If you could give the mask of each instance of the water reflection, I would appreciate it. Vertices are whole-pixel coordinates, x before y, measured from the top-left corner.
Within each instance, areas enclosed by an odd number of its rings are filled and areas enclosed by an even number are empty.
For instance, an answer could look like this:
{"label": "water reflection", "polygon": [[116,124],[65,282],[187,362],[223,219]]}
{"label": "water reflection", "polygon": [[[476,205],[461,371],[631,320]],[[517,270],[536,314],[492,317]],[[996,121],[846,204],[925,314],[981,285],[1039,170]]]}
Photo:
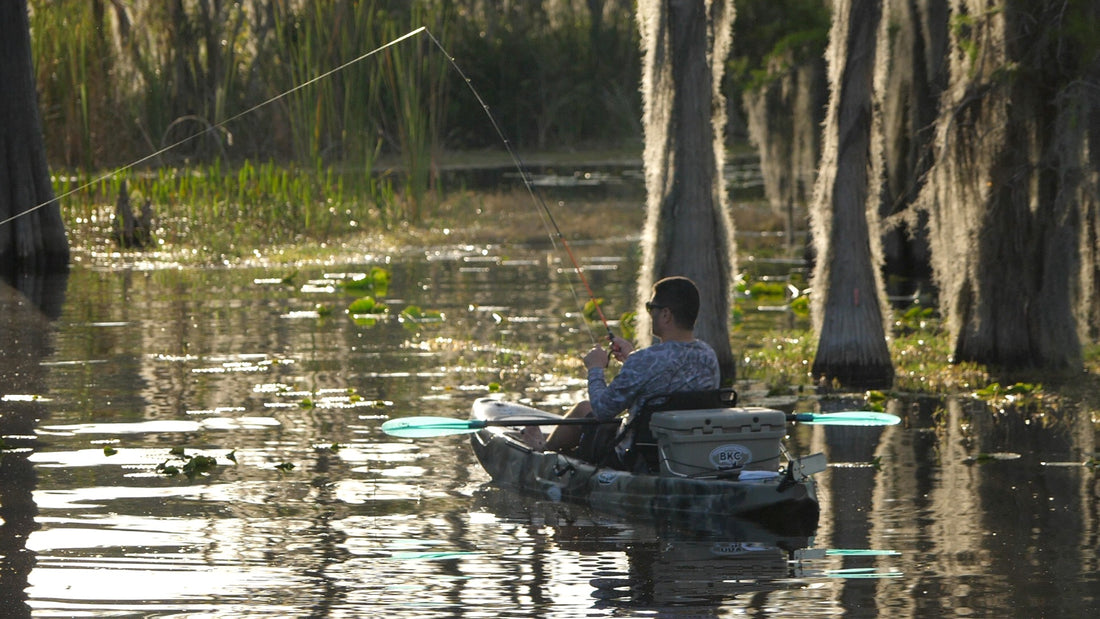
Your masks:
{"label": "water reflection", "polygon": [[[592,345],[558,257],[543,247],[453,247],[390,257],[387,302],[396,311],[370,324],[356,323],[342,311],[357,296],[329,283],[377,265],[301,266],[295,274],[264,268],[108,272],[77,267],[69,276],[67,301],[49,304],[3,287],[0,428],[6,447],[0,463],[0,604],[10,616],[197,616],[361,616],[365,613],[418,617],[517,616],[865,615],[940,616],[945,613],[1087,615],[1097,610],[1100,489],[1095,471],[1079,464],[1097,453],[1090,403],[1063,404],[1060,410],[998,412],[973,399],[896,396],[887,405],[906,422],[890,428],[792,427],[789,443],[796,453],[826,452],[832,464],[820,477],[821,522],[801,536],[740,522],[704,536],[527,499],[492,489],[464,437],[398,441],[381,434],[380,423],[395,415],[461,416],[495,384],[510,398],[561,408],[584,392],[580,371],[542,352],[577,352]],[[632,308],[634,261],[628,242],[574,247],[613,316]],[[789,313],[762,312],[738,332],[747,339],[763,324],[789,324]],[[407,304],[443,314],[439,322],[400,321],[395,316]],[[791,407],[862,408],[860,399],[787,402]],[[189,477],[181,469],[200,454],[214,465]],[[892,549],[899,554],[828,553],[830,549]],[[747,384],[738,388],[751,403],[759,389]]]}
{"label": "water reflection", "polygon": [[49,414],[45,371],[40,362],[51,351],[51,324],[61,313],[67,282],[67,273],[43,275],[19,273],[10,281],[6,276],[0,279],[0,386],[0,494],[0,607],[9,618],[30,616],[25,589],[36,562],[35,552],[27,544],[28,537],[39,527],[34,494],[38,479],[29,455],[38,445],[35,429],[38,422]]}
{"label": "water reflection", "polygon": [[642,610],[665,612],[678,607],[692,608],[694,613],[722,608],[738,596],[763,596],[768,592],[799,588],[805,583],[800,580],[804,567],[801,550],[812,544],[812,535],[778,532],[762,523],[733,518],[711,531],[681,529],[622,520],[575,505],[537,500],[504,489],[486,488],[476,493],[474,505],[497,520],[497,526],[515,525],[555,551],[564,551],[576,557],[567,577],[548,572],[545,586],[551,590],[559,577],[587,581],[590,588],[582,598],[583,587],[575,586],[570,594],[579,605],[587,601],[593,610]]}

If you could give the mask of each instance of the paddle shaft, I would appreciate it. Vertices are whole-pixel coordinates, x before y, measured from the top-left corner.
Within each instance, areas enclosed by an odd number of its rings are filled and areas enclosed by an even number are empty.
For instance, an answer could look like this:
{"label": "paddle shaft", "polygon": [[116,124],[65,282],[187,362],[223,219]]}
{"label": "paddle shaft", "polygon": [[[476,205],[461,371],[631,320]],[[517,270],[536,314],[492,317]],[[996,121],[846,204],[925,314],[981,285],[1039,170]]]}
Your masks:
{"label": "paddle shaft", "polygon": [[[481,428],[491,426],[501,426],[505,427],[522,426],[555,425],[592,425],[608,423],[619,423],[622,419],[616,418],[605,420],[601,420],[591,417],[582,418],[540,419],[516,419],[508,418],[481,420],[472,420],[468,422],[471,428]],[[813,423],[826,423],[830,421],[828,414],[801,413],[786,414],[786,420],[790,422]],[[838,424],[851,423],[851,418],[840,413],[833,418]]]}
{"label": "paddle shaft", "polygon": [[620,423],[622,419],[618,418],[606,420],[602,420],[592,417],[585,417],[581,418],[541,419],[514,419],[506,418],[502,419],[472,420],[469,423],[472,428],[480,428],[490,426],[502,426],[506,427],[521,426],[556,425],[591,425],[616,423]]}

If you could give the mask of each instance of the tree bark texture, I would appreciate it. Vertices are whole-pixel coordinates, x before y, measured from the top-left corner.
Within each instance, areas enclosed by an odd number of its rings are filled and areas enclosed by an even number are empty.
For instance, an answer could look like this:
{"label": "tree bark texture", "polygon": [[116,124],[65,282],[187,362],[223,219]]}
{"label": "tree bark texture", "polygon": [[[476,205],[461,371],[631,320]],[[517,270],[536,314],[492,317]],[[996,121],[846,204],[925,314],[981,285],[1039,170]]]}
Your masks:
{"label": "tree bark texture", "polygon": [[921,203],[928,210],[934,273],[940,292],[940,305],[954,343],[954,361],[973,361],[1005,369],[1042,368],[1077,370],[1082,366],[1082,342],[1091,300],[1095,298],[1095,243],[1086,222],[1095,217],[1097,195],[1095,144],[1088,130],[1100,104],[1096,79],[1097,48],[1093,31],[1081,24],[1096,25],[1099,9],[1095,3],[1010,1],[993,11],[984,0],[952,0],[950,84],[944,98],[937,133],[939,154]]}
{"label": "tree bark texture", "polygon": [[872,115],[872,91],[877,32],[881,11],[878,0],[839,0],[834,7],[834,19],[828,51],[830,95],[823,140],[823,154],[811,209],[812,229],[817,258],[813,276],[812,315],[818,346],[811,372],[817,378],[855,388],[887,387],[892,383],[894,372],[886,339],[885,298],[879,269],[881,252],[878,234],[878,194],[871,191]]}
{"label": "tree bark texture", "polygon": [[724,382],[734,379],[735,367],[729,339],[730,302],[735,266],[735,247],[721,173],[724,157],[723,133],[725,102],[720,90],[724,63],[730,50],[734,9],[732,0],[643,0],[638,7],[638,21],[644,48],[643,81],[645,147],[644,160],[647,194],[647,215],[643,237],[643,263],[639,277],[638,332],[644,345],[650,334],[649,317],[643,306],[653,282],[665,276],[680,275],[692,278],[700,289],[701,307],[695,335],[710,344],[717,352]]}
{"label": "tree bark texture", "polygon": [[0,274],[11,277],[20,272],[43,272],[63,270],[68,266],[69,250],[58,203],[54,199],[43,143],[31,55],[28,15],[25,0],[0,1],[0,139],[0,262]]}
{"label": "tree bark texture", "polygon": [[882,108],[879,118],[883,122],[874,131],[882,135],[882,153],[873,160],[879,167],[873,175],[881,185],[880,216],[886,224],[882,236],[884,264],[888,290],[893,294],[910,294],[931,275],[930,253],[923,214],[910,208],[915,202],[932,162],[934,130],[940,98],[947,80],[948,0],[884,0],[878,40],[875,85]]}
{"label": "tree bark texture", "polygon": [[769,72],[776,77],[757,90],[746,91],[743,96],[750,140],[757,146],[764,183],[765,194],[773,210],[785,216],[788,250],[793,250],[794,214],[796,206],[809,203],[813,190],[816,169],[821,153],[821,126],[827,98],[824,60],[820,58],[813,61],[795,64],[789,50],[788,57],[776,57],[770,60]]}
{"label": "tree bark texture", "polygon": [[[1089,308],[1087,319],[1089,341],[1096,341],[1100,336],[1100,195],[1100,156],[1092,155],[1085,171],[1086,180],[1082,192],[1087,192],[1088,198],[1082,202],[1084,224],[1083,231],[1083,275],[1082,288],[1085,305]],[[1087,119],[1088,142],[1094,150],[1100,144],[1100,106],[1090,106]],[[1095,59],[1085,83],[1100,84],[1100,59]]]}

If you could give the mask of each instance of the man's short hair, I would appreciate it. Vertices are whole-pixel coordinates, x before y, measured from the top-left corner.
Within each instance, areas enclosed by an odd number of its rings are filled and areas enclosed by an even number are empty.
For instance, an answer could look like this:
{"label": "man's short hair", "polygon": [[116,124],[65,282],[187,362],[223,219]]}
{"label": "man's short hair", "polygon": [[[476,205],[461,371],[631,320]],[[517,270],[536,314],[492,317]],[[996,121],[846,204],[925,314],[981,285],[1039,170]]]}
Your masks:
{"label": "man's short hair", "polygon": [[674,276],[661,279],[654,284],[652,290],[652,303],[657,306],[669,308],[677,325],[685,329],[693,329],[699,312],[700,300],[698,289],[691,279],[681,276]]}

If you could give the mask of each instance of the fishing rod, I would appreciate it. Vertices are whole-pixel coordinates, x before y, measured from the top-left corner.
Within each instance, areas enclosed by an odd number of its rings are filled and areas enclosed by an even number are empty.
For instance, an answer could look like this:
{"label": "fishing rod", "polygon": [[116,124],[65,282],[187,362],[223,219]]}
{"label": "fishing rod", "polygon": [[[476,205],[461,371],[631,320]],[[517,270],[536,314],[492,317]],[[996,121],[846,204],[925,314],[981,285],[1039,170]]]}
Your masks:
{"label": "fishing rod", "polygon": [[226,125],[349,67],[375,54],[426,31],[426,27],[420,27],[319,75],[314,77],[226,119],[208,126],[203,130],[102,175],[80,186],[0,221],[1,227],[23,216],[34,212],[51,204],[160,156],[182,145],[208,134],[222,129]]}
{"label": "fishing rod", "polygon": [[[481,106],[497,135],[503,143],[513,163],[517,169],[528,193],[537,206],[541,207],[540,216],[554,245],[560,242],[571,262],[575,272],[585,289],[599,318],[607,332],[608,340],[613,341],[614,335],[590,284],[565,237],[545,201],[534,189],[527,168],[498,124],[489,107],[474,86],[472,82],[455,60],[430,31],[423,27],[423,32],[442,53],[461,78]],[[571,287],[571,291],[579,304],[579,298]]]}
{"label": "fishing rod", "polygon": [[[539,214],[555,248],[560,241],[600,320],[607,332],[609,341],[613,341],[614,335],[597,298],[570,246],[545,201],[535,192],[529,172],[470,79],[436,37],[426,27],[421,26],[353,59],[249,108],[227,119],[211,125],[205,129],[98,177],[80,186],[0,221],[0,227],[33,212],[164,154],[180,146],[207,134],[221,129],[226,125],[270,104],[347,68],[375,54],[424,33],[440,51],[465,83],[482,108],[494,130],[503,143],[531,198],[540,209]],[[570,291],[579,304],[580,298],[570,283]]]}

